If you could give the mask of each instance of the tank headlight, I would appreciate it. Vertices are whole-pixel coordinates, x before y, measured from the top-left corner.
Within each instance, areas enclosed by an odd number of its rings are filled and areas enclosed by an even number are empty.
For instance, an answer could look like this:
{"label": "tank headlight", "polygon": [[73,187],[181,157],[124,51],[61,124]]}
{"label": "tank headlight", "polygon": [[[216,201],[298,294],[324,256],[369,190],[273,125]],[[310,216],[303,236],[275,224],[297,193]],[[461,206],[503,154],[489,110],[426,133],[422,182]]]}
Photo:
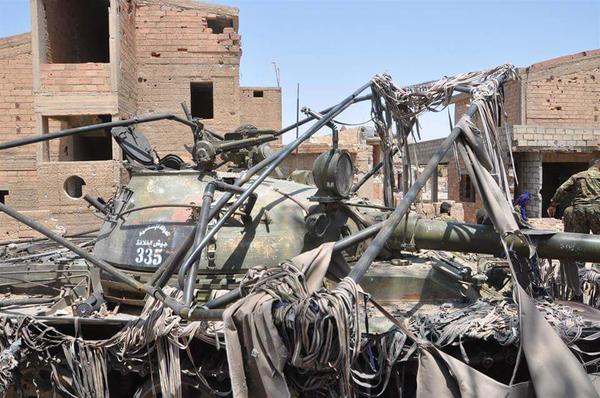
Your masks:
{"label": "tank headlight", "polygon": [[335,202],[349,197],[353,183],[354,171],[351,156],[347,151],[339,149],[333,149],[320,155],[315,161],[313,167],[313,177],[318,190],[312,199],[321,202]]}

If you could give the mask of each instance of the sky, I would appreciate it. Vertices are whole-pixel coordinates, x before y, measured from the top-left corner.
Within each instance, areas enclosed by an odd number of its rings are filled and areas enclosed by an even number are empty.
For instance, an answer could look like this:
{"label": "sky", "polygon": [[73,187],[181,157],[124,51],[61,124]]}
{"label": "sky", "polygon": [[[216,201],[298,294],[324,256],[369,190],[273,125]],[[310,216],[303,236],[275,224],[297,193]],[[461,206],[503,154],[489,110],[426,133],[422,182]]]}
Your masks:
{"label": "sky", "polygon": [[[240,31],[242,38],[241,84],[245,86],[277,85],[273,62],[279,67],[283,101],[283,126],[290,124],[296,120],[296,87],[300,83],[300,105],[319,110],[334,105],[368,81],[376,73],[388,72],[399,85],[419,83],[458,73],[491,67],[505,63],[523,66],[559,56],[600,47],[600,0],[529,0],[525,1],[461,0],[456,1],[400,0],[392,1],[318,0],[222,0],[218,3],[237,6],[240,10]],[[29,0],[0,0],[0,36],[30,31]],[[448,132],[448,116],[443,113],[425,117],[421,120],[423,139],[444,137]],[[337,119],[345,122],[358,123],[370,120],[369,106],[364,105],[351,108]]]}

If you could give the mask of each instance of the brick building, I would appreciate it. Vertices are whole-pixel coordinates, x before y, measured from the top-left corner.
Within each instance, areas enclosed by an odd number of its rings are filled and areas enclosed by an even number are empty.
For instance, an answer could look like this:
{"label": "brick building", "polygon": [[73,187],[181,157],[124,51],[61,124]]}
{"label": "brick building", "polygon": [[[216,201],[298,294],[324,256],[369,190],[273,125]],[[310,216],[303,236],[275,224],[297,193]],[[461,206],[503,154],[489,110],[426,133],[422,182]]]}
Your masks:
{"label": "brick building", "polygon": [[[239,70],[241,51],[237,8],[182,0],[31,0],[32,32],[0,39],[0,140],[4,141],[60,129],[154,113],[181,113],[180,103],[187,102],[193,115],[202,119],[207,127],[222,132],[234,129],[243,123],[251,123],[263,128],[281,128],[281,92],[279,87],[240,87]],[[86,211],[87,205],[80,197],[87,192],[108,198],[124,180],[125,173],[120,164],[121,152],[107,131],[98,131],[0,152],[0,200],[57,229],[80,230],[99,221]],[[191,142],[190,128],[170,122],[142,125],[142,130],[161,155],[172,153],[190,159],[183,145]],[[0,236],[7,238],[28,236],[32,233],[3,215],[0,219]]]}
{"label": "brick building", "polygon": [[[505,105],[508,116],[508,130],[515,161],[516,178],[513,182],[515,196],[525,191],[533,195],[528,204],[529,217],[545,217],[549,202],[557,187],[571,175],[587,168],[588,161],[600,155],[600,49],[561,57],[541,62],[519,70],[520,80],[509,83],[505,89]],[[460,177],[456,166],[451,160],[448,170],[448,198],[463,202],[466,221],[475,221],[475,211],[482,206],[481,200],[475,192],[462,167]],[[456,104],[456,118],[460,117],[466,109],[468,103],[466,99]],[[506,166],[510,164],[507,157]]]}

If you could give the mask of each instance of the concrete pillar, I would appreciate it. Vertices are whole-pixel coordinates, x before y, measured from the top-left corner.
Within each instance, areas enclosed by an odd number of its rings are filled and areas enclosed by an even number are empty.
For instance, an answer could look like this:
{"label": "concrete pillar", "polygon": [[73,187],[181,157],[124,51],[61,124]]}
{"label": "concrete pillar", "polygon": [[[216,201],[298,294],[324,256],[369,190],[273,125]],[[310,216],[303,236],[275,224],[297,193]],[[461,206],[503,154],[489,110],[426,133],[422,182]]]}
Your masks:
{"label": "concrete pillar", "polygon": [[530,193],[531,198],[528,202],[526,207],[529,217],[542,217],[542,202],[541,198],[542,180],[542,156],[541,152],[527,152],[525,153],[519,153],[516,162],[517,175],[519,184],[516,191],[516,195],[526,192]]}

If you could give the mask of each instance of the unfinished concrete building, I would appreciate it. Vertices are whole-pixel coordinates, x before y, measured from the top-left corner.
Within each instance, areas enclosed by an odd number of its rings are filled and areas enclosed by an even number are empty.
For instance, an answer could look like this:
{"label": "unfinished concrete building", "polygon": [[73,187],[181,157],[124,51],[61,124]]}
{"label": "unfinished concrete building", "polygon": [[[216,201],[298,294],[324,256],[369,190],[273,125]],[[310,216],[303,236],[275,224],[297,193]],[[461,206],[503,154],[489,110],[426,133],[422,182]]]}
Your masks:
{"label": "unfinished concrete building", "polygon": [[[505,89],[505,109],[507,113],[507,128],[514,155],[516,174],[514,181],[514,195],[527,192],[532,196],[527,207],[529,217],[546,217],[546,210],[556,189],[571,175],[588,167],[589,160],[600,156],[600,49],[561,57],[541,62],[519,70],[520,80],[508,83]],[[450,199],[464,203],[465,220],[474,222],[476,210],[483,206],[464,169],[457,168],[451,161],[448,171],[448,194]],[[455,113],[458,118],[468,105],[464,101],[457,103]],[[507,157],[507,167],[510,161]]]}
{"label": "unfinished concrete building", "polygon": [[[33,134],[154,113],[181,113],[180,103],[187,102],[193,116],[201,118],[207,127],[222,132],[234,129],[244,122],[264,128],[281,128],[281,92],[279,87],[240,87],[239,70],[241,51],[237,8],[182,0],[31,0],[32,32],[0,39],[0,140],[5,141]],[[121,166],[121,153],[108,131],[99,131],[0,152],[0,200],[59,230],[74,231],[99,222],[83,211],[88,205],[80,198],[87,192],[93,195],[109,197],[121,184],[126,174]],[[165,122],[141,127],[160,155],[173,153],[188,159],[184,144],[191,142],[190,130],[182,125]],[[0,221],[0,235],[8,238],[29,236],[31,232],[3,217]]]}

